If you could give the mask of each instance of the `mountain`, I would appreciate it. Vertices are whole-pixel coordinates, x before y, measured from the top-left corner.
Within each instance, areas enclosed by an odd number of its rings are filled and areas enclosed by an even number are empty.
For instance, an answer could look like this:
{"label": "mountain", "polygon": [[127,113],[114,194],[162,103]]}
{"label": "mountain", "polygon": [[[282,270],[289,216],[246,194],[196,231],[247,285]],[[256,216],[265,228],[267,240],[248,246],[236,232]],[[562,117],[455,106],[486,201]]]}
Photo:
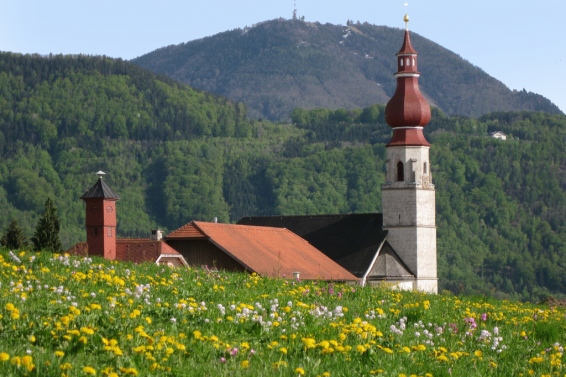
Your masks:
{"label": "mountain", "polygon": [[[14,218],[30,238],[48,197],[53,199],[58,209],[64,248],[85,239],[85,207],[80,197],[96,180],[95,171],[106,171],[105,180],[121,198],[117,203],[118,235],[122,237],[148,236],[150,229],[161,228],[166,233],[192,220],[236,222],[241,216],[380,212],[385,160],[385,145],[392,135],[384,120],[384,105],[373,105],[360,110],[296,109],[292,114],[293,125],[247,119],[245,106],[154,74],[128,62],[102,57],[74,56],[46,57],[0,53],[0,232],[4,232]],[[431,171],[436,190],[440,289],[535,301],[550,294],[563,297],[566,290],[566,221],[566,116],[534,112],[497,112],[478,118],[447,116],[435,107],[430,124],[424,130],[431,144]],[[502,131],[509,135],[507,142],[488,137],[491,131]]]}
{"label": "mountain", "polygon": [[[250,28],[236,29],[205,38],[159,49],[132,60],[137,65],[200,89],[246,103],[251,117],[275,120],[288,120],[293,108],[361,108],[377,103],[385,104],[395,90],[396,53],[399,49],[403,36],[401,29],[357,23],[345,26],[278,19],[257,24]],[[512,91],[499,81],[452,52],[412,31],[411,36],[414,47],[420,53],[419,67],[421,71],[420,88],[432,105],[436,106],[448,115],[463,115],[475,117],[494,111],[542,111],[555,114],[561,113],[557,106],[538,94],[524,91]]]}

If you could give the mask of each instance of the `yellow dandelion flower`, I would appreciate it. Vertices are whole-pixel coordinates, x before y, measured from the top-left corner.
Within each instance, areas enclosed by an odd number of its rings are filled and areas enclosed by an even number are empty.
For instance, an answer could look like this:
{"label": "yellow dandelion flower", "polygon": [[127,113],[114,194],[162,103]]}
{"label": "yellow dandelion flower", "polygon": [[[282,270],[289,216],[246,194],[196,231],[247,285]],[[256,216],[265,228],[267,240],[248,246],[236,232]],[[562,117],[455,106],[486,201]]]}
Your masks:
{"label": "yellow dandelion flower", "polygon": [[32,357],[28,355],[21,357],[21,364],[25,366],[31,365],[33,361]]}
{"label": "yellow dandelion flower", "polygon": [[139,374],[139,372],[134,368],[121,368],[121,372],[126,374],[127,375],[138,376]]}
{"label": "yellow dandelion flower", "polygon": [[240,345],[241,348],[244,349],[250,349],[250,346],[248,342],[242,342]]}
{"label": "yellow dandelion flower", "polygon": [[279,361],[277,362],[276,362],[272,364],[273,368],[277,369],[277,368],[281,367],[285,367],[287,366],[287,362],[283,361]]}
{"label": "yellow dandelion flower", "polygon": [[392,352],[394,351],[389,348],[386,347],[382,349],[384,352],[391,354],[394,353]]}
{"label": "yellow dandelion flower", "polygon": [[303,375],[305,374],[305,370],[303,368],[299,367],[298,366],[295,370],[295,374],[296,373],[299,375]]}
{"label": "yellow dandelion flower", "polygon": [[356,347],[356,351],[359,353],[364,353],[366,350],[365,346],[361,345],[357,345]]}
{"label": "yellow dandelion flower", "polygon": [[69,363],[65,363],[60,366],[60,369],[64,371],[72,369],[72,365]]}
{"label": "yellow dandelion flower", "polygon": [[241,368],[248,368],[249,366],[249,360],[243,360],[240,364]]}
{"label": "yellow dandelion flower", "polygon": [[62,351],[59,350],[54,352],[55,356],[60,357],[62,357],[66,354]]}
{"label": "yellow dandelion flower", "polygon": [[94,330],[92,328],[88,327],[81,327],[80,331],[88,335],[92,335],[94,334]]}
{"label": "yellow dandelion flower", "polygon": [[304,344],[305,348],[309,349],[310,348],[315,348],[316,346],[316,340],[313,338],[302,338],[302,340]]}
{"label": "yellow dandelion flower", "polygon": [[532,357],[529,361],[530,364],[539,363],[543,362],[545,360],[541,357]]}
{"label": "yellow dandelion flower", "polygon": [[5,352],[1,352],[3,353],[0,353],[0,361],[5,362],[9,360],[10,358],[9,354]]}
{"label": "yellow dandelion flower", "polygon": [[481,358],[483,356],[483,352],[481,350],[477,350],[474,352],[474,356],[479,357],[477,358]]}
{"label": "yellow dandelion flower", "polygon": [[86,367],[82,367],[84,368],[82,369],[84,373],[92,375],[96,375],[96,370],[93,368],[89,366],[84,366]]}

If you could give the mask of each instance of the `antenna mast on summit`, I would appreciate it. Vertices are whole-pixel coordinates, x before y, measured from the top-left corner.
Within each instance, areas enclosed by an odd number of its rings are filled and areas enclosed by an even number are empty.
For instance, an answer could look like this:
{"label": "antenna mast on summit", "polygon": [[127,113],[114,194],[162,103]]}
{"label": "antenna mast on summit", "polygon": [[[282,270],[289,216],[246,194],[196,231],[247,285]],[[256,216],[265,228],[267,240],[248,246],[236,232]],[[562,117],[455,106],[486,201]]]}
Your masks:
{"label": "antenna mast on summit", "polygon": [[294,5],[293,16],[293,20],[297,20],[297,11],[296,0],[294,0]]}

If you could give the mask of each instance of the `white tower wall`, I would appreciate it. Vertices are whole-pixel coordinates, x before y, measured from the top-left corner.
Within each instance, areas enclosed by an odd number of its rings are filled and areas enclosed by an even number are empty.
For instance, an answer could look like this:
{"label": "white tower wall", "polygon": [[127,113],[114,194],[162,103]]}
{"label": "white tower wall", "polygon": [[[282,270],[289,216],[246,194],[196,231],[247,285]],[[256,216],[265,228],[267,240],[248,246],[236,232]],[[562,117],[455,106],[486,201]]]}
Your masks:
{"label": "white tower wall", "polygon": [[389,146],[387,150],[387,167],[386,182],[382,187],[383,228],[389,231],[387,240],[403,261],[416,276],[414,288],[428,292],[437,293],[437,262],[435,212],[435,190],[431,180],[428,146]]}

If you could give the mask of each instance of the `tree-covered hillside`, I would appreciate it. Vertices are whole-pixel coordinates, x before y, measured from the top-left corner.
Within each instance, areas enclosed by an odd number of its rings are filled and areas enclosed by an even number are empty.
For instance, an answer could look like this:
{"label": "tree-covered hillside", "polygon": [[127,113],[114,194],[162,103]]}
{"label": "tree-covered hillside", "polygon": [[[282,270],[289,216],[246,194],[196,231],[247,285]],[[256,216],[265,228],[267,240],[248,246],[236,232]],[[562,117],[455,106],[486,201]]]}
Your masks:
{"label": "tree-covered hillside", "polygon": [[[246,103],[252,117],[274,120],[288,120],[293,108],[362,108],[377,103],[385,104],[395,90],[396,53],[400,50],[403,39],[403,30],[364,23],[350,23],[346,26],[277,19],[241,29],[236,29],[198,40],[161,48],[133,60],[135,64],[198,88]],[[420,87],[431,103],[450,115],[479,116],[492,111],[541,111],[560,114],[559,109],[547,99],[537,94],[510,90],[502,83],[447,49],[411,31],[412,44],[420,54],[419,69],[422,73]]]}
{"label": "tree-covered hillside", "polygon": [[[30,238],[47,198],[53,198],[59,212],[64,248],[84,239],[84,205],[79,198],[96,180],[95,171],[104,170],[107,182],[121,198],[117,205],[119,237],[146,236],[153,227],[169,231],[194,220],[233,222],[246,215],[302,214],[372,212],[381,210],[380,186],[384,179],[385,146],[392,133],[384,122],[382,104],[354,110],[294,110],[292,125],[247,120],[245,107],[158,77],[125,62],[99,57],[46,57],[0,54],[0,157],[0,228],[4,231],[15,218]],[[564,218],[566,211],[566,116],[537,113],[492,113],[480,118],[450,117],[433,108],[433,119],[425,131],[430,142],[433,178],[436,188],[440,286],[458,292],[481,293],[535,300],[549,294],[560,295],[566,291],[566,229]],[[506,142],[490,138],[487,132],[500,130],[512,136]]]}

